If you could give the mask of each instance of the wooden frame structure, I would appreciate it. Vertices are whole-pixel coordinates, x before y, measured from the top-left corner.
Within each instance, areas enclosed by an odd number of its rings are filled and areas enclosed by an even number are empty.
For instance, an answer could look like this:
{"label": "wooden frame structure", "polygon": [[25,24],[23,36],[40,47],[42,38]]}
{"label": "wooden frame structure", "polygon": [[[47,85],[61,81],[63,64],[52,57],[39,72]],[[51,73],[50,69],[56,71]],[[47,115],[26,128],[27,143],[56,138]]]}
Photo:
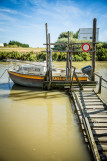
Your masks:
{"label": "wooden frame structure", "polygon": [[[71,79],[72,63],[72,57],[73,53],[78,52],[73,50],[73,46],[77,45],[81,45],[79,44],[83,45],[85,43],[70,43],[70,35],[68,30],[68,42],[66,43],[51,43],[50,38],[50,33],[48,33],[48,26],[46,22],[45,26],[46,30],[46,44],[43,45],[46,45],[46,54],[47,52],[46,60],[47,68],[46,77],[46,81],[47,81],[51,82],[52,80],[52,61],[51,63],[52,57],[51,59],[52,55],[51,45],[67,45],[67,50],[63,51],[57,51],[60,52],[65,52],[67,53],[66,66],[66,81],[70,81]],[[95,81],[95,74],[94,76],[95,68],[95,63],[96,59],[95,61],[96,53],[96,26],[97,20],[95,17],[93,20],[93,38],[92,43],[88,43],[91,44],[92,44],[92,50],[87,52],[92,53],[92,70],[91,81]],[[77,51],[80,52],[85,52],[83,51]],[[57,52],[56,50],[55,52]]]}

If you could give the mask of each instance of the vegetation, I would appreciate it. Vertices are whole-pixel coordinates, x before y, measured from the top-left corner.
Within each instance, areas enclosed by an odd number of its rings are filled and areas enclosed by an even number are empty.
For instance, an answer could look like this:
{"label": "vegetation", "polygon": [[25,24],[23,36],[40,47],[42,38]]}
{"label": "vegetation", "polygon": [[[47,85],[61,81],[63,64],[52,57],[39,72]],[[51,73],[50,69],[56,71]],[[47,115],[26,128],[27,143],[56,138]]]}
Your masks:
{"label": "vegetation", "polygon": [[23,44],[17,41],[11,41],[8,43],[4,43],[4,47],[25,47],[23,48],[28,47],[30,46],[27,44]]}
{"label": "vegetation", "polygon": [[[107,59],[107,42],[99,42],[99,44],[97,44],[97,47],[96,60],[101,61],[106,61]],[[74,45],[73,48],[74,51],[78,51],[74,53],[73,54],[73,60],[76,61],[91,60],[91,55],[88,53],[82,53],[78,52],[81,51],[81,45]],[[67,45],[66,45],[68,41],[68,32],[64,32],[60,34],[58,38],[57,43],[66,43],[63,45],[55,45],[53,49],[54,50],[67,50]],[[70,43],[88,43],[86,42],[90,43],[91,41],[84,40],[80,40],[76,39],[78,38],[78,30],[74,35],[73,32],[70,32]],[[91,45],[91,49],[92,51],[92,47]]]}
{"label": "vegetation", "polygon": [[[47,49],[43,48],[28,48],[30,47],[26,44],[23,44],[16,41],[11,41],[7,44],[5,43],[3,44],[7,47],[1,47],[0,50],[0,60],[7,59],[16,59],[20,60],[35,61],[41,61],[46,60],[46,52],[41,52]],[[67,45],[66,45],[68,41],[68,32],[64,32],[60,34],[57,41],[59,43],[66,43],[63,45],[55,45],[53,49],[53,52],[52,59],[56,61],[62,61],[66,60],[66,52],[55,52],[55,50],[65,50],[67,49]],[[88,61],[92,59],[92,54],[83,52],[79,52],[81,49],[81,45],[75,45],[74,47],[73,45],[73,50],[77,52],[73,53],[73,61]],[[99,44],[97,44],[96,60],[101,61],[107,61],[107,42],[99,42]],[[70,32],[70,42],[73,43],[85,43],[88,41],[86,40],[79,40],[77,39],[78,35],[78,30],[76,33]],[[92,50],[92,46],[91,44],[91,49],[89,50]],[[90,41],[87,42],[90,43]]]}

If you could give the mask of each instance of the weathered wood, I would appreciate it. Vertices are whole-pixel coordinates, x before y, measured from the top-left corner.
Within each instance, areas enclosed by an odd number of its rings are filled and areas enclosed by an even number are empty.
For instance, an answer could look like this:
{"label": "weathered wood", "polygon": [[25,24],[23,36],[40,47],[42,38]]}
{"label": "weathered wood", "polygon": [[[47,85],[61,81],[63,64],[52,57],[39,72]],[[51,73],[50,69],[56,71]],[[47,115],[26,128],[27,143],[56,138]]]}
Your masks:
{"label": "weathered wood", "polygon": [[100,130],[102,129],[98,130],[92,130],[92,133],[95,135],[107,136],[107,129],[105,130]]}
{"label": "weathered wood", "polygon": [[87,106],[83,105],[84,109],[91,109],[95,110],[96,109],[105,109],[103,105],[99,106],[95,106],[97,105],[93,106],[93,105]]}
{"label": "weathered wood", "polygon": [[96,59],[95,61],[96,57],[95,59],[96,55],[96,22],[97,22],[96,18],[94,18],[93,23],[93,42],[92,40],[93,44],[92,47],[93,49],[92,50],[94,51],[92,55],[92,73],[91,80],[93,80],[94,82],[95,78],[95,74],[94,76],[95,68],[95,63]]}
{"label": "weathered wood", "polygon": [[92,123],[107,123],[107,118],[89,118],[89,122]]}
{"label": "weathered wood", "polygon": [[83,104],[88,106],[89,105],[103,105],[103,103],[101,102],[83,102],[85,101],[82,102]]}
{"label": "weathered wood", "polygon": [[99,77],[99,85],[98,94],[101,94],[101,90],[102,82],[102,77]]}
{"label": "weathered wood", "polygon": [[99,114],[103,113],[107,114],[107,111],[103,110],[105,109],[86,109],[84,110],[88,113],[87,114],[92,112],[98,114],[96,113],[101,113]]}
{"label": "weathered wood", "polygon": [[97,95],[96,97],[80,97],[80,99],[82,99],[86,101],[87,100],[92,100],[90,101],[95,100],[99,99],[98,98]]}
{"label": "weathered wood", "polygon": [[[96,76],[101,77],[103,76],[101,76],[96,73],[94,73]],[[107,80],[103,78],[101,79],[106,82],[107,82]]]}
{"label": "weathered wood", "polygon": [[[65,45],[66,44],[67,46],[68,43],[67,42],[63,43],[62,42],[60,43],[51,43],[51,45]],[[85,43],[69,43],[70,46],[71,45],[79,45],[79,44],[83,45]],[[93,44],[93,42],[89,42],[89,44]],[[50,45],[48,43],[46,44],[42,44],[45,45]],[[94,44],[98,44],[98,42],[97,42]]]}
{"label": "weathered wood", "polygon": [[[87,123],[89,127],[90,125],[90,127],[93,137],[94,140],[98,149],[98,151],[101,157],[100,159],[102,160],[102,157],[106,156],[102,153],[106,150],[107,150],[107,109],[105,104],[104,103],[97,94],[93,91],[84,91],[86,92],[81,91],[79,92],[75,92],[75,95],[73,95],[73,99],[75,100],[76,108],[81,125],[84,136],[87,143],[88,143],[86,137],[88,138],[89,143],[91,147],[91,149],[93,148],[90,140],[90,136],[88,132],[87,131]],[[86,119],[87,121],[85,121]],[[88,121],[88,123],[86,122]]]}
{"label": "weathered wood", "polygon": [[[45,24],[46,34],[46,44],[48,44],[48,30],[47,23]],[[47,70],[48,68],[48,45],[46,45],[46,53],[47,51],[46,60]]]}
{"label": "weathered wood", "polygon": [[81,102],[79,100],[78,96],[74,93],[73,97],[74,96],[75,103],[77,100],[77,102],[79,109],[81,112],[83,122],[86,132],[88,138],[91,148],[91,149],[93,153],[94,158],[96,161],[100,161],[101,160],[99,155],[97,147],[92,133],[88,120],[84,113],[84,112]]}
{"label": "weathered wood", "polygon": [[99,127],[104,128],[102,127],[107,127],[107,122],[105,123],[92,123],[91,121],[90,126],[93,127]]}
{"label": "weathered wood", "polygon": [[[96,99],[98,98],[94,99],[96,98],[93,99],[90,98],[86,99],[85,100],[85,102],[101,102],[103,101]],[[79,100],[84,101],[84,99],[84,98],[82,98]]]}
{"label": "weathered wood", "polygon": [[98,137],[95,136],[94,138],[96,142],[102,142],[107,143],[107,137],[105,136],[106,137],[101,136],[103,137],[97,136]]}

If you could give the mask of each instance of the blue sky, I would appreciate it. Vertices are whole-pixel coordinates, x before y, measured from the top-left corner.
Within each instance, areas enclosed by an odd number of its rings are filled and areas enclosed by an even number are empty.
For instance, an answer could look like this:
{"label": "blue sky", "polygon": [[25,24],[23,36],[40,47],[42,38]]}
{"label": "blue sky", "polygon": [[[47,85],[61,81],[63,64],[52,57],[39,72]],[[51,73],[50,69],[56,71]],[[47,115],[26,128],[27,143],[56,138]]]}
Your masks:
{"label": "blue sky", "polygon": [[45,43],[45,24],[47,21],[49,31],[51,34],[51,42],[55,42],[57,39],[60,33],[66,31],[71,31],[76,32],[79,28],[88,27],[92,27],[93,18],[97,18],[97,25],[100,29],[99,36],[99,40],[102,41],[107,41],[107,0],[0,0],[0,43],[8,42],[11,40],[19,41],[23,43],[27,43],[32,47],[43,47],[43,43]]}

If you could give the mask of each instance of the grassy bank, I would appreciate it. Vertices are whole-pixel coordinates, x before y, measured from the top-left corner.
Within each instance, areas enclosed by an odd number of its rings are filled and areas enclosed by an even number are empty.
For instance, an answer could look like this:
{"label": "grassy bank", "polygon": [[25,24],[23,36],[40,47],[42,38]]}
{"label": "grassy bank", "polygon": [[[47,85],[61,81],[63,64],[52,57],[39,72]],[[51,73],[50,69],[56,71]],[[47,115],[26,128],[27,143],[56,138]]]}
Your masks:
{"label": "grassy bank", "polygon": [[45,48],[32,48],[28,47],[30,48],[16,47],[18,48],[12,47],[14,48],[10,47],[12,48],[8,47],[0,47],[0,53],[5,51],[8,52],[19,52],[23,54],[23,53],[27,53],[33,51],[31,52],[36,53],[46,50]]}
{"label": "grassy bank", "polygon": [[[35,61],[42,61],[46,60],[46,52],[41,52],[47,49],[43,48],[0,48],[0,60],[2,61],[4,59],[16,59],[20,60]],[[84,53],[86,52],[79,53],[79,52],[74,55],[73,56],[73,61],[87,61],[91,60],[92,56],[92,55],[89,54],[91,53]],[[96,60],[102,61],[106,61],[107,59],[107,49],[99,49],[96,55]],[[52,58],[54,59],[52,60],[58,61],[62,61],[66,60],[66,56],[67,54],[63,52],[53,52]]]}

